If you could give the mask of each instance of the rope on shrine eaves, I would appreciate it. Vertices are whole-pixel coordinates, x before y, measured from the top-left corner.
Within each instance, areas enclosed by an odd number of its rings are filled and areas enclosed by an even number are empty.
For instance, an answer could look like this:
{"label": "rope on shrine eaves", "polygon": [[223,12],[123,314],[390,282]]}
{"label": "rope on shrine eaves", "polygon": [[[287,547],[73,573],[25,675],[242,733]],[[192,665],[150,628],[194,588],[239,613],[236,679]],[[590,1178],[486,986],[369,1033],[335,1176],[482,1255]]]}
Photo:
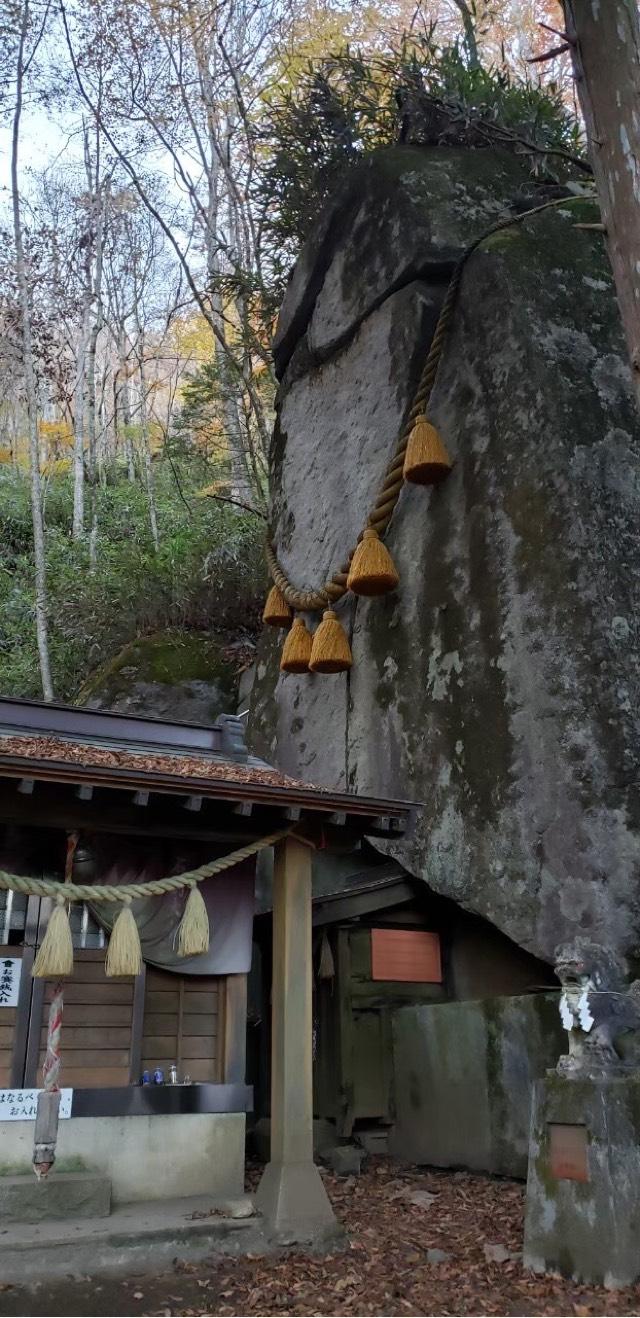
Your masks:
{"label": "rope on shrine eaves", "polygon": [[229,869],[283,839],[292,831],[288,828],[269,835],[231,853],[180,875],[138,883],[116,884],[82,884],[35,878],[0,871],[0,890],[11,890],[25,895],[58,899],[62,898],[66,902],[88,901],[93,902],[111,901],[120,902],[151,896],[159,896],[185,888],[195,886],[204,880]]}

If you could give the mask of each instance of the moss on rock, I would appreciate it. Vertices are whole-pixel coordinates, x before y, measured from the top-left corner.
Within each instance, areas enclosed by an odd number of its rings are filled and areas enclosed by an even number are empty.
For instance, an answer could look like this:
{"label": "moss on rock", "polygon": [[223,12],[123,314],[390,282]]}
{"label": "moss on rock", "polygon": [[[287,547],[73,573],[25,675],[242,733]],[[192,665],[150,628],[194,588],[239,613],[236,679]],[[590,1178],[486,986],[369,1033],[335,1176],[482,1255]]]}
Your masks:
{"label": "moss on rock", "polygon": [[77,703],[86,706],[191,721],[211,721],[224,712],[231,712],[235,707],[238,682],[237,665],[226,656],[219,638],[201,633],[172,631],[139,638],[125,646],[118,654],[94,672],[78,694]]}

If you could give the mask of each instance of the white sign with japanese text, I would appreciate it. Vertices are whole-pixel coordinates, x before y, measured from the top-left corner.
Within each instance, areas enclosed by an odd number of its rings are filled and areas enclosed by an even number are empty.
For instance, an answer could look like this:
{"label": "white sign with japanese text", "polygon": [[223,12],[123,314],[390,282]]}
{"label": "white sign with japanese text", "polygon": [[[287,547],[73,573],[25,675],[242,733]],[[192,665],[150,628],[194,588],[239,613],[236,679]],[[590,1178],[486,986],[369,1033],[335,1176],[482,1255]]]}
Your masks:
{"label": "white sign with japanese text", "polygon": [[[37,1109],[38,1089],[0,1089],[0,1121],[21,1120],[35,1120]],[[61,1096],[59,1111],[59,1118],[70,1118],[71,1112],[73,1089],[64,1087],[60,1092]]]}
{"label": "white sign with japanese text", "polygon": [[16,1007],[18,1002],[22,965],[21,958],[4,958],[0,959],[0,1007]]}

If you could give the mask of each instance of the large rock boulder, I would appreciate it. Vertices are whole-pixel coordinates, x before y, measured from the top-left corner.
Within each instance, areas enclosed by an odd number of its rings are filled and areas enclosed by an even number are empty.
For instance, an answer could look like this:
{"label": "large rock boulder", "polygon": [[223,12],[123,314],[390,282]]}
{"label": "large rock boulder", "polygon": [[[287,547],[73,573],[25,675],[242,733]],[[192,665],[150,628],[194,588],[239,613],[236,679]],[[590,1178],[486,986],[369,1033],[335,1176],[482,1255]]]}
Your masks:
{"label": "large rock boulder", "polygon": [[[638,939],[640,836],[639,618],[640,434],[612,280],[602,237],[575,224],[598,217],[591,202],[556,207],[494,237],[469,261],[429,410],[456,461],[453,473],[437,490],[405,487],[386,538],[402,578],[397,592],[380,600],[347,600],[340,613],[352,637],[354,666],[349,676],[284,678],[277,672],[281,633],[264,635],[253,696],[253,747],[283,769],[324,785],[421,801],[416,833],[392,851],[415,876],[490,920],[523,946],[549,960],[559,939],[584,930],[630,951]],[[401,147],[377,154],[355,172],[301,255],[283,306],[276,346],[280,385],[272,458],[275,539],[281,560],[296,585],[317,586],[342,562],[366,518],[409,405],[442,300],[452,260],[476,234],[516,205],[526,179],[523,163],[495,151]]]}
{"label": "large rock boulder", "polygon": [[231,713],[236,707],[239,661],[230,647],[225,648],[219,638],[194,632],[167,631],[133,641],[93,674],[78,694],[77,703],[86,707],[194,723],[212,724],[220,713]]}

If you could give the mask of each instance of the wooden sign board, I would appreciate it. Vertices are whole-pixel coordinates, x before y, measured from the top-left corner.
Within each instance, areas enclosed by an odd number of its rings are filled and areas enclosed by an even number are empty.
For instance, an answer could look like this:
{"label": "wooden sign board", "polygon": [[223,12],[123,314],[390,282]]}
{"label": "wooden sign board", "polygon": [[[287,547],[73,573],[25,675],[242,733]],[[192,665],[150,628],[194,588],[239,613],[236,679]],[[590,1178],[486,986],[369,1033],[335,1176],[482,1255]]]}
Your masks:
{"label": "wooden sign board", "polygon": [[[37,1109],[39,1089],[0,1089],[0,1121],[23,1120],[35,1120]],[[59,1119],[69,1118],[71,1114],[73,1090],[69,1088],[65,1088],[60,1091],[61,1097],[59,1112]]]}
{"label": "wooden sign board", "polygon": [[22,958],[0,957],[0,1007],[12,1008],[17,1006],[18,1002],[22,965]]}
{"label": "wooden sign board", "polygon": [[555,1178],[585,1182],[589,1182],[588,1151],[588,1141],[586,1126],[560,1123],[548,1123],[550,1171]]}
{"label": "wooden sign board", "polygon": [[443,981],[439,935],[436,933],[421,930],[415,931],[374,928],[371,932],[371,978],[375,981],[416,982],[439,984]]}

